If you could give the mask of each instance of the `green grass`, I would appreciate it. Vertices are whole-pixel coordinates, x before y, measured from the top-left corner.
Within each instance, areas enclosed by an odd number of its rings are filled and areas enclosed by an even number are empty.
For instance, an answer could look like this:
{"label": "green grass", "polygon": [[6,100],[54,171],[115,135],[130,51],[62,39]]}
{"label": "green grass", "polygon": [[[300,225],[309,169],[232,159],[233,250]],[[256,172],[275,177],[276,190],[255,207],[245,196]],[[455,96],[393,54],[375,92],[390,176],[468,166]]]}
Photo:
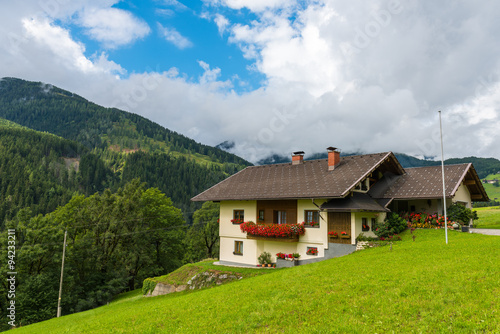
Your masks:
{"label": "green grass", "polygon": [[[490,200],[500,200],[500,187],[497,187],[492,184],[486,184],[484,183],[482,184],[486,191]],[[490,174],[484,179],[491,180],[500,180],[500,174]]]}
{"label": "green grass", "polygon": [[479,228],[500,229],[500,205],[495,207],[486,207],[474,208],[478,215],[479,219],[474,222],[474,225]]}
{"label": "green grass", "polygon": [[269,270],[268,274],[242,280],[210,289],[140,299],[137,292],[133,292],[108,305],[89,311],[54,319],[15,330],[14,333],[246,333],[262,332],[299,333],[496,333],[500,327],[500,237],[449,231],[449,245],[445,244],[444,230],[416,230],[414,243],[408,231],[403,234],[403,241],[394,243],[392,251],[387,246],[365,250],[340,258],[282,270]]}
{"label": "green grass", "polygon": [[180,285],[186,284],[193,276],[206,271],[214,271],[227,274],[238,274],[244,278],[252,277],[270,273],[270,270],[277,270],[273,268],[263,268],[259,269],[255,268],[250,268],[232,267],[213,265],[214,259],[210,259],[200,262],[191,264],[187,264],[176,270],[166,275],[158,277],[152,278],[154,280],[165,284]]}

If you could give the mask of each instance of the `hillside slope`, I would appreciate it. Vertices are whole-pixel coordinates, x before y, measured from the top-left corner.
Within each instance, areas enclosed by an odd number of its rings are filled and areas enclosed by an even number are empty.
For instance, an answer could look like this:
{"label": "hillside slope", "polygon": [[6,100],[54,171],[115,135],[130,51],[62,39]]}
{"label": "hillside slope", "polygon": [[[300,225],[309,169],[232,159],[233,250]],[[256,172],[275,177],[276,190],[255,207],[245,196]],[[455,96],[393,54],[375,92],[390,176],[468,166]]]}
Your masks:
{"label": "hillside slope", "polygon": [[[76,143],[48,133],[43,133],[26,128],[0,118],[0,199],[0,221],[2,228],[4,219],[12,219],[20,208],[29,207],[33,214],[42,214],[53,211],[57,207],[66,203],[71,197],[73,193],[86,187],[88,180],[80,176],[86,174],[94,174],[97,166],[91,160],[89,150]],[[83,157],[83,163],[79,163]]]}
{"label": "hillside slope", "polygon": [[[189,222],[191,214],[201,205],[190,201],[193,196],[245,167],[251,164],[234,155],[213,147],[197,143],[193,140],[163,127],[140,116],[116,109],[104,108],[68,91],[49,85],[38,82],[31,82],[13,78],[3,78],[0,82],[0,117],[30,129],[54,134],[72,142],[80,147],[79,152],[86,152],[85,157],[77,153],[74,157],[81,165],[90,164],[96,168],[88,170],[82,169],[77,171],[78,187],[69,185],[66,192],[71,193],[78,190],[86,195],[101,191],[106,188],[115,189],[138,177],[150,187],[157,187],[173,200],[174,204],[181,209]],[[20,192],[25,190],[23,175],[17,174],[13,176],[17,191],[11,187],[10,192]],[[23,195],[18,201],[18,208],[24,201],[28,207],[33,203]],[[27,159],[33,162],[49,155],[49,151],[44,155],[37,154]],[[57,199],[57,204],[66,204],[68,196]],[[10,212],[3,217],[11,217],[16,214],[15,210],[5,209]],[[4,128],[14,126],[4,120]],[[11,172],[17,167],[13,165],[5,169]],[[10,160],[4,157],[4,161],[7,165]],[[10,178],[9,174],[4,174],[5,178]],[[48,213],[45,209],[39,213]],[[6,190],[9,185],[4,182]],[[55,193],[62,196],[60,191]]]}
{"label": "hillside slope", "polygon": [[38,82],[32,82],[14,78],[2,78],[0,82],[0,117],[39,131],[46,131],[80,143],[90,148],[110,149],[119,151],[140,149],[145,151],[174,152],[183,155],[195,156],[208,162],[229,163],[248,166],[248,162],[234,155],[213,147],[197,143],[193,140],[175,132],[167,129],[141,116],[113,108],[105,108],[89,101],[77,95],[54,86]]}
{"label": "hillside slope", "polygon": [[393,248],[385,247],[369,249],[339,258],[278,271],[262,276],[246,279],[208,290],[149,298],[140,298],[136,296],[90,311],[54,319],[15,330],[14,333],[106,333],[110,332],[131,333],[254,333],[258,332],[323,333],[451,332],[455,333],[496,332],[500,326],[500,288],[498,260],[500,256],[500,238],[496,237],[450,231],[449,244],[445,244],[443,230],[415,230],[416,238],[413,242],[409,231],[403,235],[403,242],[394,243]]}

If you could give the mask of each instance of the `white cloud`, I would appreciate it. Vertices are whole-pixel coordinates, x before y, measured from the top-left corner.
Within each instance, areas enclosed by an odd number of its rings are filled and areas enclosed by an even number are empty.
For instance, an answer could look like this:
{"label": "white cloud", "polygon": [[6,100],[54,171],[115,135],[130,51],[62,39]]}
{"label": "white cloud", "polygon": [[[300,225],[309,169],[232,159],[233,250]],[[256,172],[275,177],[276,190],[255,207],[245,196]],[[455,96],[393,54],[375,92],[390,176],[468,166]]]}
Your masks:
{"label": "white cloud", "polygon": [[129,12],[121,9],[113,8],[91,8],[83,10],[80,14],[79,21],[82,26],[88,29],[88,34],[94,39],[102,43],[109,48],[115,48],[120,46],[129,44],[136,40],[144,37],[150,33],[150,29],[147,23],[135,17]]}
{"label": "white cloud", "polygon": [[204,0],[204,2],[213,5],[226,6],[230,8],[240,10],[238,9],[247,8],[252,11],[257,12],[261,12],[269,9],[273,9],[294,6],[297,2],[294,0]]}
{"label": "white cloud", "polygon": [[169,42],[175,45],[177,48],[182,49],[188,48],[193,46],[193,44],[190,40],[183,36],[174,28],[169,28],[165,27],[159,23],[158,24],[158,29],[162,37]]}
{"label": "white cloud", "polygon": [[67,30],[51,24],[47,21],[40,22],[33,20],[25,19],[22,21],[26,32],[27,36],[42,47],[50,50],[54,57],[58,57],[66,68],[70,70],[74,69],[86,73],[100,70],[91,61],[84,56],[85,46],[72,40]]}
{"label": "white cloud", "polygon": [[[105,106],[114,106],[143,115],[175,131],[193,136],[196,140],[213,146],[227,139],[236,141],[235,153],[255,161],[272,153],[285,154],[302,149],[307,153],[322,152],[331,144],[345,151],[373,152],[390,150],[423,156],[439,155],[439,127],[437,110],[442,110],[446,155],[459,157],[475,155],[500,158],[500,85],[500,24],[496,15],[500,10],[500,3],[465,1],[459,2],[402,2],[396,11],[385,1],[366,2],[312,1],[300,7],[275,1],[236,2],[230,0],[210,2],[220,7],[204,7],[215,27],[220,28],[253,64],[248,67],[266,77],[261,88],[242,94],[233,93],[231,83],[221,78],[226,69],[221,61],[211,67],[209,57],[197,57],[204,73],[195,80],[180,69],[158,67],[149,73],[133,73],[124,79],[115,75],[125,72],[120,65],[110,61],[105,53],[85,57],[85,46],[72,38],[70,31],[55,24],[52,19],[22,20],[32,13],[24,8],[25,2],[13,2],[0,15],[0,71],[2,75],[46,82],[67,89]],[[89,0],[89,4],[71,2],[74,10],[61,7],[56,16],[62,21],[85,8],[107,8]],[[193,45],[176,30],[157,26],[163,37],[181,48]],[[229,23],[213,21],[217,14],[222,15]],[[244,16],[243,6],[253,12],[250,19]]]}
{"label": "white cloud", "polygon": [[220,14],[216,14],[215,17],[214,21],[216,24],[218,28],[219,34],[222,35],[226,30],[226,29],[230,24],[229,20],[227,18]]}
{"label": "white cloud", "polygon": [[179,10],[186,10],[189,8],[180,2],[176,0],[163,0],[163,2],[166,6],[170,6],[174,7]]}

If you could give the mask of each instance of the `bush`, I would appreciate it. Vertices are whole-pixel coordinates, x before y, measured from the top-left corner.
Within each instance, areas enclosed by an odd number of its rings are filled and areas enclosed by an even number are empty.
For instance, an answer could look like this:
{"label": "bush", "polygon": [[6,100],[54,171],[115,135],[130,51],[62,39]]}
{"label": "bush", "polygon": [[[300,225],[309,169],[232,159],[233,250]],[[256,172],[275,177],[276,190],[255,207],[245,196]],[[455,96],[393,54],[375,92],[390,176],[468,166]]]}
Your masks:
{"label": "bush", "polygon": [[471,220],[476,220],[478,219],[477,212],[465,207],[465,206],[459,203],[454,203],[448,207],[447,210],[447,214],[450,219],[459,223],[462,225],[467,226],[469,225]]}
{"label": "bush", "polygon": [[366,236],[365,237],[364,233],[360,233],[356,238],[357,241],[377,241],[378,239],[378,238]]}
{"label": "bush", "polygon": [[389,237],[402,232],[407,228],[407,221],[395,213],[390,213],[384,221],[385,222],[380,222],[376,223],[374,232],[380,239]]}

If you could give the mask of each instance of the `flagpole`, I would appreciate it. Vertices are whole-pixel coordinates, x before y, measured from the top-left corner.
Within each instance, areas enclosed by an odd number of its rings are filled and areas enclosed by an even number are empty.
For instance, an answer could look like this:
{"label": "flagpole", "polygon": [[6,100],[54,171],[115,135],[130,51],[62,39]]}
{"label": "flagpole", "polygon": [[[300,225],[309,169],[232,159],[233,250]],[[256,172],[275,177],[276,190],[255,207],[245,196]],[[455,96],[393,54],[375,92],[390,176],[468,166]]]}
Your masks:
{"label": "flagpole", "polygon": [[446,244],[448,244],[448,235],[447,230],[448,232],[447,221],[447,215],[446,202],[445,185],[444,164],[444,154],[443,145],[442,126],[441,111],[438,111],[439,115],[440,125],[440,129],[441,149],[441,157],[442,177],[443,201],[444,216],[445,224],[445,232]]}

